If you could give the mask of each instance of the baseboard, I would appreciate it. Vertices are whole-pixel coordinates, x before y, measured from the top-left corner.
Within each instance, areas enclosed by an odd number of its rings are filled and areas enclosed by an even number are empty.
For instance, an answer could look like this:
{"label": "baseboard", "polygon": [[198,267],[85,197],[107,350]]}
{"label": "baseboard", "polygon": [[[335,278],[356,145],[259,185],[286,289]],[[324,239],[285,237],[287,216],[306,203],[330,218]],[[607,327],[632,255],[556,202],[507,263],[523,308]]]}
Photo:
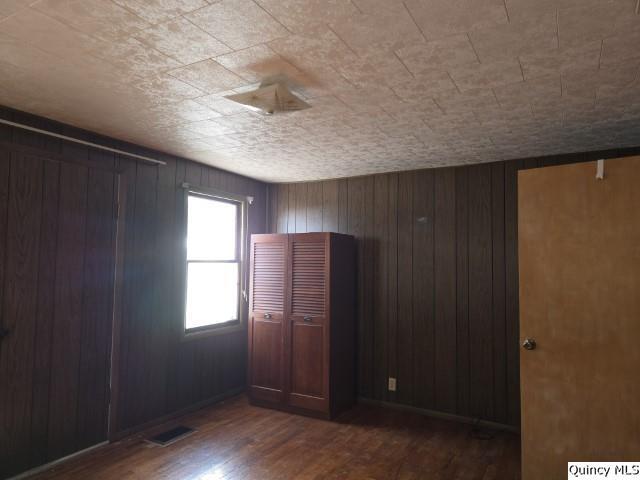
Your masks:
{"label": "baseboard", "polygon": [[198,410],[238,395],[245,392],[246,388],[243,386],[228,391],[201,401],[165,415],[136,426],[110,434],[109,441],[113,442],[154,427]]}
{"label": "baseboard", "polygon": [[67,461],[79,456],[83,455],[108,444],[108,441],[104,441],[97,444],[63,457],[42,465],[38,466],[12,477],[7,478],[6,480],[18,480],[40,473],[53,467],[57,465]]}
{"label": "baseboard", "polygon": [[460,423],[475,425],[496,430],[505,431],[513,433],[520,433],[519,428],[509,425],[468,417],[452,414],[406,405],[395,403],[376,400],[363,397],[358,397],[358,403],[392,409],[409,412],[444,420],[452,421]]}

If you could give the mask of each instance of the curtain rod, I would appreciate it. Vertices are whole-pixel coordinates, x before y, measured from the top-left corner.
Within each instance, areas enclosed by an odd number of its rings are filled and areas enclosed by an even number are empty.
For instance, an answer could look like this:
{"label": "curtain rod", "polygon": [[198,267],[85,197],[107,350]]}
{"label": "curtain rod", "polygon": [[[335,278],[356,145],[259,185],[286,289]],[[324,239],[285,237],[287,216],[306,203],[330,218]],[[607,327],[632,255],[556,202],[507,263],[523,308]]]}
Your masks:
{"label": "curtain rod", "polygon": [[0,123],[14,127],[34,132],[64,140],[94,148],[141,160],[158,165],[166,165],[166,162],[145,156],[132,153],[121,150],[98,144],[60,134],[18,123],[6,120],[0,118]]}

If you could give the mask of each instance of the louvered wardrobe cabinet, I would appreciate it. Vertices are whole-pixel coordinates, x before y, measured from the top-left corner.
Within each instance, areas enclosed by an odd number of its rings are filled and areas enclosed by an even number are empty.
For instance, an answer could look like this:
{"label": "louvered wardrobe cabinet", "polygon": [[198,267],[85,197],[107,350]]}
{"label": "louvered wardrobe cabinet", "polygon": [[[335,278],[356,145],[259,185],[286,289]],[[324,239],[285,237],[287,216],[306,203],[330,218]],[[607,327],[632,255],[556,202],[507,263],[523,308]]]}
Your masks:
{"label": "louvered wardrobe cabinet", "polygon": [[352,405],[355,398],[355,244],[352,236],[333,233],[306,233],[302,234],[254,234],[251,239],[251,261],[249,321],[249,354],[248,369],[249,397],[253,404],[327,418],[331,418]]}

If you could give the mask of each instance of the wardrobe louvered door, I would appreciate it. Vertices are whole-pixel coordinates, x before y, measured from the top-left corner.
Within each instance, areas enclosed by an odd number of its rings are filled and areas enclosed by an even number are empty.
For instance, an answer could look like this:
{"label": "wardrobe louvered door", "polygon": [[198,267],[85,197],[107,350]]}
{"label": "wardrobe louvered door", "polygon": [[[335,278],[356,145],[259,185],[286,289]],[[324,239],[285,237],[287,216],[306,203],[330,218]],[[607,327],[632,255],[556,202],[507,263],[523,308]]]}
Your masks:
{"label": "wardrobe louvered door", "polygon": [[355,245],[353,236],[325,232],[281,235],[277,234],[253,235],[251,246],[252,264],[249,334],[249,396],[252,404],[326,418],[331,418],[353,405],[355,398]]}
{"label": "wardrobe louvered door", "polygon": [[287,340],[288,346],[286,350],[288,357],[288,401],[289,405],[310,410],[328,411],[329,367],[329,323],[327,318],[329,307],[328,275],[329,243],[325,234],[302,234],[290,236],[289,248],[290,268],[289,284],[290,296],[287,315],[289,325]]}
{"label": "wardrobe louvered door", "polygon": [[255,400],[280,403],[284,401],[284,310],[286,298],[287,247],[288,243],[287,235],[253,235],[251,242],[251,287],[249,315],[249,382],[250,394]]}

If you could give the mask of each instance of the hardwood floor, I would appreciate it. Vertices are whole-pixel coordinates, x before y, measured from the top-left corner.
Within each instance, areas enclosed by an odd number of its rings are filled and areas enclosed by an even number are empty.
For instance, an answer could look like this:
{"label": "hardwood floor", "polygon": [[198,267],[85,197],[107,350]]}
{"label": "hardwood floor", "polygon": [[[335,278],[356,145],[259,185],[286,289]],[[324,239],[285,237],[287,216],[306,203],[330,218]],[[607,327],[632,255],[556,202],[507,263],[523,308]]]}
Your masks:
{"label": "hardwood floor", "polygon": [[[426,417],[411,413],[360,405],[331,422],[250,406],[243,395],[192,414],[164,426],[98,449],[31,477],[35,479],[168,479],[211,480],[262,479],[404,479],[453,480],[520,480],[519,436],[511,433],[475,429],[471,426]],[[191,436],[163,448],[146,443],[143,439],[178,423],[198,429]]]}

